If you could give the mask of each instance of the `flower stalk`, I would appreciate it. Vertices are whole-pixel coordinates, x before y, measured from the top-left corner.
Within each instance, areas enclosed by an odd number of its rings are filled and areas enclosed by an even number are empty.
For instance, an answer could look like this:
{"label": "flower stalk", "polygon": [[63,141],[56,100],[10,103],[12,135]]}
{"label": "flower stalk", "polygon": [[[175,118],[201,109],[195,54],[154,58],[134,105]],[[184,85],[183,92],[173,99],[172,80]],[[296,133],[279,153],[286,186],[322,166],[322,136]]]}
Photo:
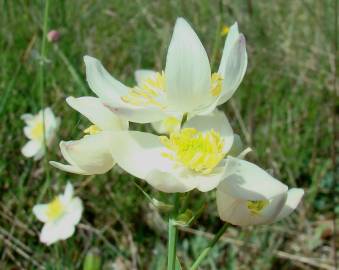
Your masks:
{"label": "flower stalk", "polygon": [[179,209],[179,194],[175,192],[174,197],[175,195],[174,202],[174,209],[171,216],[170,216],[168,224],[168,258],[167,262],[168,262],[167,266],[167,270],[175,270],[176,260],[176,253],[177,233],[177,229],[175,220],[175,216],[176,216]]}
{"label": "flower stalk", "polygon": [[228,225],[229,224],[225,223],[224,224],[219,230],[215,236],[210,242],[208,245],[200,254],[191,267],[190,270],[195,270],[205,258],[213,248],[220,238],[224,233],[228,227]]}

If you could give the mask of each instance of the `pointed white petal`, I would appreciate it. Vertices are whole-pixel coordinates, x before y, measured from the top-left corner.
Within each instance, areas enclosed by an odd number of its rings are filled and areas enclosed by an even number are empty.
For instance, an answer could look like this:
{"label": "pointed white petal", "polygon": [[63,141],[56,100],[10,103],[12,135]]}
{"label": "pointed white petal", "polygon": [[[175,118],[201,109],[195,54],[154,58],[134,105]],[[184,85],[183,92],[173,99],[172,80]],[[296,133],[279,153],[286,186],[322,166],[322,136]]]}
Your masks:
{"label": "pointed white petal", "polygon": [[110,103],[116,101],[120,102],[120,96],[128,93],[129,88],[111,76],[107,71],[102,65],[100,61],[94,58],[89,56],[85,56],[84,60],[86,67],[86,73],[87,81],[91,90],[105,102]]}
{"label": "pointed white petal", "polygon": [[211,72],[208,57],[204,48],[195,32],[187,22],[182,18],[178,18],[176,22],[171,42],[170,43],[167,56],[165,72],[166,82],[166,88],[168,99],[169,108],[183,113],[192,111],[200,107],[204,106],[210,102],[211,97],[210,93],[211,77]]}
{"label": "pointed white petal", "polygon": [[29,158],[35,156],[43,147],[42,143],[38,141],[34,140],[31,140],[27,142],[21,150],[24,156]]}
{"label": "pointed white petal", "polygon": [[286,200],[287,196],[286,192],[275,196],[269,201],[267,206],[262,209],[260,213],[256,214],[251,213],[247,206],[247,200],[232,196],[231,193],[224,192],[224,190],[218,187],[216,196],[218,213],[221,219],[234,225],[243,226],[257,225],[264,224],[268,224],[272,222],[281,210]]}
{"label": "pointed white petal", "polygon": [[229,157],[225,160],[227,161],[225,175],[225,180],[219,184],[219,188],[225,192],[231,194],[233,197],[246,200],[262,200],[266,199],[268,200],[280,194],[287,192],[287,186],[283,184],[279,181],[274,178],[270,175],[264,170],[254,164],[244,160],[231,157]]}
{"label": "pointed white petal", "polygon": [[158,72],[156,72],[152,70],[140,69],[142,70],[136,70],[135,73],[135,79],[138,85],[139,85],[144,81],[149,78],[155,78],[157,73]]}
{"label": "pointed white petal", "polygon": [[296,209],[300,202],[304,194],[304,190],[299,188],[293,188],[289,190],[287,194],[287,199],[285,204],[279,214],[274,221],[278,221],[288,216]]}
{"label": "pointed white petal", "polygon": [[66,142],[62,141],[60,144],[60,148],[64,158],[72,165],[90,174],[101,174],[105,173],[112,168],[115,163],[112,158],[111,154],[110,147],[114,138],[114,133],[106,132],[102,132],[95,135],[86,136],[80,140],[74,141],[70,141]]}
{"label": "pointed white petal", "polygon": [[86,175],[90,175],[92,174],[79,168],[74,165],[68,165],[53,161],[50,161],[49,164],[58,169],[68,172],[78,174]]}
{"label": "pointed white petal", "polygon": [[222,75],[225,73],[226,60],[229,56],[231,52],[231,48],[234,43],[239,36],[239,31],[237,22],[236,22],[231,26],[226,38],[223,50],[221,61],[219,66],[218,73]]}
{"label": "pointed white petal", "polygon": [[38,220],[42,222],[46,222],[48,221],[48,217],[47,217],[46,213],[48,206],[47,204],[38,204],[33,207],[33,212],[35,216],[36,216]]}
{"label": "pointed white petal", "polygon": [[240,84],[245,74],[247,66],[247,60],[246,43],[245,38],[241,33],[231,47],[230,52],[226,59],[224,64],[225,68],[224,73],[220,75],[223,76],[222,87],[222,91],[219,97],[218,104],[219,105],[225,102],[230,99],[233,94],[236,90]]}
{"label": "pointed white petal", "polygon": [[69,97],[65,100],[71,107],[79,112],[90,120],[93,124],[97,125],[100,129],[110,131],[119,130],[123,130],[128,129],[128,122],[120,118],[111,111],[105,106],[102,103],[98,98],[90,97],[81,97],[79,98]]}
{"label": "pointed white petal", "polygon": [[233,131],[225,114],[221,111],[216,110],[216,111],[209,115],[199,116],[194,117],[186,122],[184,126],[186,129],[186,127],[190,127],[195,128],[200,131],[205,132],[211,131],[212,129],[217,132],[223,137],[224,141],[224,151],[228,151],[232,146],[234,137],[233,135]]}
{"label": "pointed white petal", "polygon": [[63,196],[63,201],[65,204],[69,203],[69,202],[72,198],[73,197],[74,189],[71,183],[69,182],[67,182]]}

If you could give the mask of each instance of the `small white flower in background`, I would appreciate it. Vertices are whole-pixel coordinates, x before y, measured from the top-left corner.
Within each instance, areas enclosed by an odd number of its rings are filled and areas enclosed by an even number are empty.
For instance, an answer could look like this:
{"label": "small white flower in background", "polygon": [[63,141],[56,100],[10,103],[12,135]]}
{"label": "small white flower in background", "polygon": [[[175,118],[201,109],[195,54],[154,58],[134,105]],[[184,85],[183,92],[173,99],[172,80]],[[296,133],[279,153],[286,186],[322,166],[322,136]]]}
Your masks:
{"label": "small white flower in background", "polygon": [[225,171],[225,159],[233,144],[234,135],[231,127],[225,115],[221,111],[217,111],[211,115],[201,116],[197,116],[187,121],[181,130],[170,133],[169,136],[158,136],[153,134],[136,131],[115,132],[111,148],[113,158],[119,166],[129,173],[147,182],[155,188],[161,191],[169,193],[176,192],[186,192],[196,188],[202,192],[206,192],[215,188],[223,178]]}
{"label": "small white flower in background", "polygon": [[82,139],[73,141],[61,141],[60,146],[61,152],[63,156],[70,165],[66,165],[55,161],[50,161],[50,164],[57,168],[68,172],[86,175],[99,174],[105,173],[113,167],[115,163],[112,157],[110,149],[111,142],[114,138],[110,131],[115,131],[128,130],[129,122],[118,117],[103,105],[98,98],[90,97],[82,97],[78,98],[70,97],[66,99],[66,100],[69,105],[90,120],[93,124],[84,130],[85,133],[90,135],[85,135]]}
{"label": "small white flower in background", "polygon": [[220,183],[217,189],[217,206],[219,215],[221,219],[234,225],[243,226],[267,224],[281,220],[291,214],[298,205],[302,198],[304,193],[303,189],[295,188],[288,190],[288,187],[268,174],[267,172],[254,164],[241,159],[229,157],[227,161],[224,180]]}
{"label": "small white flower in background", "polygon": [[247,68],[247,61],[246,44],[244,36],[239,32],[237,23],[232,25],[226,39],[221,60],[218,71],[212,74],[207,54],[197,35],[188,23],[182,18],[178,18],[175,25],[173,35],[168,49],[165,72],[157,72],[150,70],[138,70],[136,74],[137,86],[131,88],[126,86],[111,76],[97,59],[89,56],[84,57],[88,84],[92,90],[108,108],[132,122],[147,123],[163,120],[170,116],[181,119],[184,114],[188,113],[189,117],[207,114],[213,111],[215,107],[229,100],[240,84]]}
{"label": "small white flower in background", "polygon": [[60,240],[64,240],[70,237],[74,234],[75,227],[79,222],[81,218],[83,210],[83,207],[81,199],[77,197],[73,197],[74,190],[72,185],[68,182],[66,186],[64,194],[61,194],[55,197],[50,203],[46,204],[39,204],[34,206],[33,212],[37,219],[44,223],[45,223],[40,234],[40,241],[48,245],[52,244]]}
{"label": "small white flower in background", "polygon": [[[45,141],[48,148],[52,143],[55,138],[57,129],[58,129],[60,123],[60,119],[55,116],[50,108],[46,108],[35,115],[29,114],[24,114],[20,117],[27,124],[24,128],[24,134],[29,140],[24,146],[21,151],[24,156],[29,158],[32,157],[36,160],[38,160],[42,158],[45,152],[45,147],[44,145]],[[45,129],[45,140],[44,137],[44,127]],[[43,117],[45,120],[45,128],[44,124]]]}

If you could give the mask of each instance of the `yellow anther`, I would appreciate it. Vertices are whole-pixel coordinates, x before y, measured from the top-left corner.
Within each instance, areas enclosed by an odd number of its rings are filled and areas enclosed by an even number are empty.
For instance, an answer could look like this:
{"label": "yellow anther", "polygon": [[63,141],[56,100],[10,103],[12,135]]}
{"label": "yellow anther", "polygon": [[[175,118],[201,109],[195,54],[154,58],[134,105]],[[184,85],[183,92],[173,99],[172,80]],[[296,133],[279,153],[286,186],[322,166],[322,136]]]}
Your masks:
{"label": "yellow anther", "polygon": [[39,122],[36,122],[32,128],[31,133],[32,139],[34,139],[38,140],[43,138],[43,122],[41,121],[37,121]]}
{"label": "yellow anther", "polygon": [[153,105],[164,109],[164,105],[158,100],[159,96],[165,92],[165,77],[164,72],[160,73],[156,73],[156,75],[145,79],[141,84],[130,89],[129,94],[120,98],[125,102],[137,106],[144,106]]}
{"label": "yellow anther", "polygon": [[202,133],[193,128],[185,128],[180,131],[171,133],[169,137],[163,136],[160,137],[161,142],[171,151],[169,152],[163,153],[163,156],[179,163],[196,172],[204,174],[209,174],[219,163],[224,157],[226,153],[223,150],[224,142],[219,133],[212,130],[205,133]]}
{"label": "yellow anther", "polygon": [[84,130],[84,133],[88,134],[93,135],[97,134],[102,131],[98,126],[94,125],[90,125],[89,127]]}
{"label": "yellow anther", "polygon": [[222,80],[223,80],[220,74],[218,73],[213,73],[211,77],[211,90],[210,90],[212,95],[216,97],[218,97],[220,95],[222,88]]}
{"label": "yellow anther", "polygon": [[266,200],[260,200],[256,201],[247,201],[247,207],[252,214],[256,215],[260,214],[261,211],[268,205],[268,201]]}
{"label": "yellow anther", "polygon": [[59,197],[56,197],[54,200],[47,205],[46,215],[49,221],[52,221],[57,219],[62,215],[63,215],[65,208],[64,210],[64,206],[60,200]]}
{"label": "yellow anther", "polygon": [[228,33],[230,29],[229,28],[227,25],[224,25],[221,30],[220,35],[222,36],[226,36]]}
{"label": "yellow anther", "polygon": [[169,117],[168,117],[164,120],[163,121],[164,128],[166,129],[167,133],[171,133],[179,129],[180,127],[181,122],[175,117],[171,117],[173,116]]}

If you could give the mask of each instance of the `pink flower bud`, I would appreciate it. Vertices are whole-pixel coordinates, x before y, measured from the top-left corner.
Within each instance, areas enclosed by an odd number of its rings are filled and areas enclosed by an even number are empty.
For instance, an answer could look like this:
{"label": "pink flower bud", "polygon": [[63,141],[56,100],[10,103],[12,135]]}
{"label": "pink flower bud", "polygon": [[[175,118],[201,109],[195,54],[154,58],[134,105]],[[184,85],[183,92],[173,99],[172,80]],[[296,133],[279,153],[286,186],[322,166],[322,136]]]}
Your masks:
{"label": "pink flower bud", "polygon": [[53,43],[58,41],[60,38],[60,32],[59,32],[56,30],[52,30],[48,32],[47,37],[48,41]]}

